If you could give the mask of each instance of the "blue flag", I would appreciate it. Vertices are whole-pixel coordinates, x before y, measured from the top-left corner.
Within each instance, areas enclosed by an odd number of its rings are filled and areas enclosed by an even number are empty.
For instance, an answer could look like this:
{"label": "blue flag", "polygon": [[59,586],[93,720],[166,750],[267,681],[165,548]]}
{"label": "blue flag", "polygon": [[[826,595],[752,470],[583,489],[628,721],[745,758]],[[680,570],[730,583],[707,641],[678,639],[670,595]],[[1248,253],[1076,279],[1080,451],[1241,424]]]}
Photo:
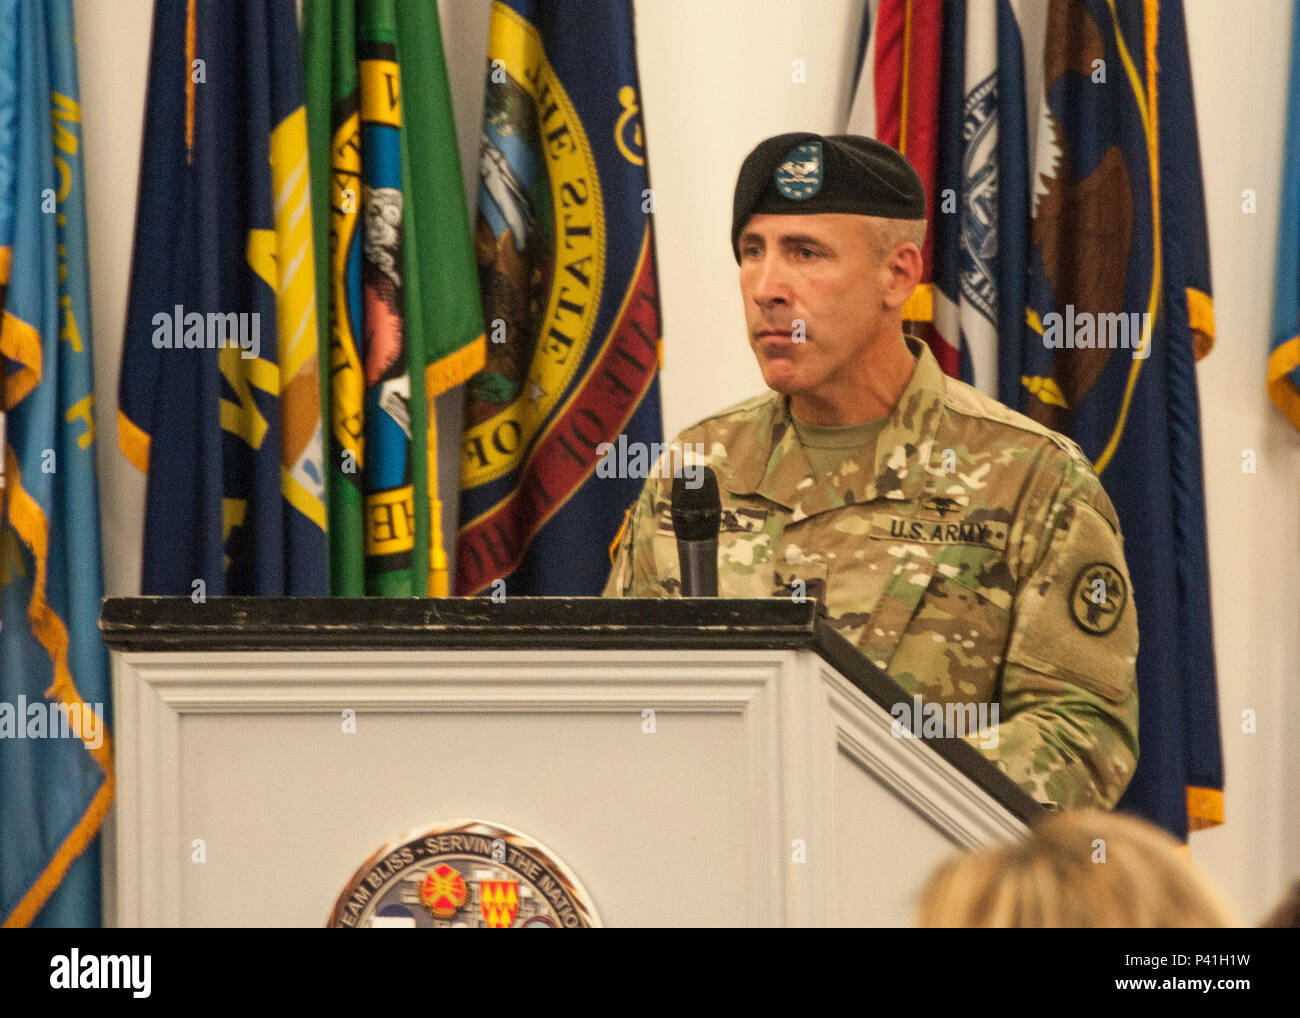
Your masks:
{"label": "blue flag", "polygon": [[294,0],[246,0],[233,4],[158,0],[155,9],[135,243],[120,383],[119,443],[129,459],[148,474],[141,592],[147,595],[325,595],[328,585],[321,428],[321,397],[305,111]]}
{"label": "blue flag", "polygon": [[113,797],[108,666],[97,623],[103,588],[100,551],[81,123],[71,0],[0,0],[0,305],[3,309],[0,355],[4,373],[4,513],[0,537],[0,909],[5,925],[98,926],[101,921],[99,827]]}
{"label": "blue flag", "polygon": [[1283,173],[1271,349],[1267,372],[1267,384],[1270,397],[1296,427],[1300,429],[1300,2],[1295,2],[1292,13],[1292,41],[1286,140]]}
{"label": "blue flag", "polygon": [[1052,0],[1041,69],[1045,101],[1038,121],[1022,385],[1024,412],[1077,441],[1094,464],[1121,522],[1139,624],[1140,757],[1135,775],[1118,808],[1140,814],[1178,835],[1223,821],[1223,776],[1210,608],[1199,413],[1194,361],[1209,351],[1214,332],[1200,159],[1182,8],[1178,0],[1109,3],[1105,0]]}
{"label": "blue flag", "polygon": [[461,515],[455,581],[456,593],[502,592],[542,595],[598,595],[610,571],[608,548],[644,481],[647,450],[662,442],[658,380],[660,331],[649,184],[634,44],[632,7],[628,0],[498,0],[492,10],[475,241],[487,338],[485,368],[468,382],[461,466]]}

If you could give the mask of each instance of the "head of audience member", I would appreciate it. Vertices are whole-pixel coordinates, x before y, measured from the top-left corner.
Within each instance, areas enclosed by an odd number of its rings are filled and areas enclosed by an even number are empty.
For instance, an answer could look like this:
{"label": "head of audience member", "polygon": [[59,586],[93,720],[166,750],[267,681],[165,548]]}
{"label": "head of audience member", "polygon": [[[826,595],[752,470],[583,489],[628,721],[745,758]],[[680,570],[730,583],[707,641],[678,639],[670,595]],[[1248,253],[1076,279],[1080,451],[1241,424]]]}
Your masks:
{"label": "head of audience member", "polygon": [[1237,921],[1219,893],[1189,857],[1186,848],[1164,831],[1134,817],[1088,809],[1052,814],[1037,825],[1023,842],[968,852],[946,862],[932,875],[922,892],[917,924],[922,927],[1005,928],[1195,928],[1236,926]]}
{"label": "head of audience member", "polygon": [[1281,900],[1260,926],[1266,928],[1283,928],[1300,929],[1300,880],[1293,883],[1286,897]]}

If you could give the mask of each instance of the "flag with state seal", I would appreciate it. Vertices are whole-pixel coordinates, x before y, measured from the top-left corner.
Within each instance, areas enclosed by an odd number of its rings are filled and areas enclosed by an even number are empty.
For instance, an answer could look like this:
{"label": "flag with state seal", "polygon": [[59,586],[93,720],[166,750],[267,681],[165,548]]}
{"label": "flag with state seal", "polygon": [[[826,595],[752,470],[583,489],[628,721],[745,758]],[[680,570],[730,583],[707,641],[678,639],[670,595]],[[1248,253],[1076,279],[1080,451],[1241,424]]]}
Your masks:
{"label": "flag with state seal", "polygon": [[475,240],[486,334],[486,366],[467,386],[461,465],[461,507],[455,585],[458,594],[596,595],[611,569],[608,549],[645,479],[613,454],[614,449],[647,449],[663,441],[659,395],[660,321],[645,136],[635,56],[632,5],[625,0],[497,0],[491,20]]}
{"label": "flag with state seal", "polygon": [[1119,516],[1141,632],[1136,666],[1140,707],[1140,760],[1119,808],[1138,813],[1178,835],[1223,821],[1223,773],[1210,605],[1201,439],[1195,361],[1210,351],[1214,333],[1204,196],[1186,35],[1181,0],[1050,0],[1041,58],[1040,99],[1037,116],[1020,409],[1038,421],[1073,438],[1090,458]]}
{"label": "flag with state seal", "polygon": [[439,497],[435,397],[462,383],[482,366],[484,340],[470,227],[436,4],[420,0],[305,0],[304,23],[307,99],[317,231],[320,316],[329,333],[321,359],[326,377],[331,592],[341,596],[446,596],[448,582]]}
{"label": "flag with state seal", "polygon": [[306,132],[297,17],[294,0],[246,0],[237,4],[157,0],[154,13],[135,239],[120,379],[118,439],[127,458],[148,475],[141,592],[147,595],[324,595],[327,577],[320,381]]}

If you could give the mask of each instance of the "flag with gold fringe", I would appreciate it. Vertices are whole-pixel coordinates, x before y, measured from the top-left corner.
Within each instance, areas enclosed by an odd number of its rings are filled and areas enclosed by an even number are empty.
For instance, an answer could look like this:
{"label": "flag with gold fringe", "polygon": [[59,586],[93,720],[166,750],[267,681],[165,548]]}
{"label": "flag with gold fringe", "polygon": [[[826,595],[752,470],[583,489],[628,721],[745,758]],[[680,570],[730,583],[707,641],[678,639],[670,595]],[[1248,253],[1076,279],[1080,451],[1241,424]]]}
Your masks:
{"label": "flag with gold fringe", "polygon": [[1140,721],[1138,766],[1118,808],[1139,814],[1179,836],[1223,821],[1223,772],[1211,611],[1196,359],[1208,353],[1215,337],[1207,236],[1195,109],[1181,0],[1050,0],[1042,55],[1022,371],[1024,413],[1075,440],[1093,463],[1120,520],[1140,630],[1137,670]]}
{"label": "flag with gold fringe", "polygon": [[0,534],[0,914],[6,926],[98,926],[101,920],[99,828],[114,795],[108,661],[96,624],[103,589],[100,547],[82,135],[71,0],[0,0],[0,343],[4,420],[4,511]]}

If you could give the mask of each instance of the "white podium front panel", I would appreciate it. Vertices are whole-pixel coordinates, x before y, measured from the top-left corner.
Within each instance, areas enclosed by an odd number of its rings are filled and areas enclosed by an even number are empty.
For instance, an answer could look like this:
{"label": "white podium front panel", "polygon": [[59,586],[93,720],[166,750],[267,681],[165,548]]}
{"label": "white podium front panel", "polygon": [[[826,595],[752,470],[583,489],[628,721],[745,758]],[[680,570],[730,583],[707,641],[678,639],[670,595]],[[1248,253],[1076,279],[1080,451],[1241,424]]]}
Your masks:
{"label": "white podium front panel", "polygon": [[909,922],[916,894],[933,864],[956,848],[1021,833],[1021,823],[926,745],[891,735],[889,714],[810,651],[416,651],[116,652],[118,926],[321,926],[351,875],[382,844],[439,819],[475,818],[514,827],[544,845],[578,876],[605,925],[897,925]]}

